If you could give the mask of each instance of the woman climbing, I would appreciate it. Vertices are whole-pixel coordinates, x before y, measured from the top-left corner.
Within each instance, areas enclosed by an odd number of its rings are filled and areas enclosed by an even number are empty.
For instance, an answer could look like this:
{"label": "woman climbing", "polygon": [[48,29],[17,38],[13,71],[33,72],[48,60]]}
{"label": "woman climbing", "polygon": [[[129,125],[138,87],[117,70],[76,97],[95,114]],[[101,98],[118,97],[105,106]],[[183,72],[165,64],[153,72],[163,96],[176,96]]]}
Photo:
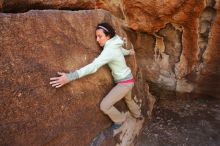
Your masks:
{"label": "woman climbing", "polygon": [[124,56],[127,55],[132,55],[135,53],[133,49],[127,50],[122,47],[124,43],[122,39],[117,35],[116,35],[115,31],[112,26],[107,23],[99,23],[96,28],[96,39],[98,43],[103,49],[100,55],[91,63],[80,69],[73,72],[67,73],[62,73],[58,72],[59,77],[50,78],[50,84],[52,84],[52,87],[58,88],[72,81],[82,77],[96,72],[102,65],[108,64],[112,72],[112,75],[116,84],[112,89],[103,99],[100,104],[100,108],[104,113],[108,115],[113,122],[112,129],[116,129],[120,127],[126,119],[126,115],[115,108],[114,104],[123,98],[124,98],[130,111],[135,118],[139,118],[142,117],[140,109],[136,103],[133,100],[131,96],[131,92],[134,85],[134,81],[133,76],[130,68],[126,64]]}

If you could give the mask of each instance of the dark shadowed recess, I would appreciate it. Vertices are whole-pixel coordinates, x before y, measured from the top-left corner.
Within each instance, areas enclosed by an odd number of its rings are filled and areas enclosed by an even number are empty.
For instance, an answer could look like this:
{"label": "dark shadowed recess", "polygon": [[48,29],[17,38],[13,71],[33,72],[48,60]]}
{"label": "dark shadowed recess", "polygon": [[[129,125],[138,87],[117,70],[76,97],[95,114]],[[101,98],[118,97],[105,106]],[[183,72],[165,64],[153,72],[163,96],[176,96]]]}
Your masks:
{"label": "dark shadowed recess", "polygon": [[90,10],[95,8],[95,6],[92,2],[90,3],[85,3],[64,5],[46,4],[39,2],[32,3],[24,0],[19,0],[21,1],[3,1],[2,5],[2,9],[0,9],[1,12],[6,13],[22,13],[26,12],[30,10],[43,10],[50,9],[67,10],[75,11],[84,10]]}

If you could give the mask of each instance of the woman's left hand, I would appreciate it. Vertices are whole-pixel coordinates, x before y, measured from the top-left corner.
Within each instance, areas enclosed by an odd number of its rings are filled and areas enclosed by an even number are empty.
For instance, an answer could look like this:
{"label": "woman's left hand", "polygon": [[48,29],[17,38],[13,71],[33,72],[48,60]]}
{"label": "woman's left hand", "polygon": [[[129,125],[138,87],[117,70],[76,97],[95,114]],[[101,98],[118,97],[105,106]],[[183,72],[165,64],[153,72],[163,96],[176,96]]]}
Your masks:
{"label": "woman's left hand", "polygon": [[135,53],[134,49],[130,49],[129,51],[130,51],[129,55],[135,55]]}
{"label": "woman's left hand", "polygon": [[57,72],[59,73],[57,74],[61,76],[57,77],[54,77],[50,78],[51,83],[50,81],[50,83],[52,86],[53,87],[58,88],[68,83],[69,81],[67,77],[66,73]]}

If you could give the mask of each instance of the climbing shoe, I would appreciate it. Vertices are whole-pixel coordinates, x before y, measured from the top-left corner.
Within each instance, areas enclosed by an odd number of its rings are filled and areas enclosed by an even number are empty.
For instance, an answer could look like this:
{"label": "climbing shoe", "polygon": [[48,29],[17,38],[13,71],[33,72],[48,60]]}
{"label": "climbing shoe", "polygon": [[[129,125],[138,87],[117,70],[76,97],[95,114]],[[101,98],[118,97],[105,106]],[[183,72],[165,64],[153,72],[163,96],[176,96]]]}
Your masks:
{"label": "climbing shoe", "polygon": [[111,129],[115,130],[119,128],[124,124],[122,123],[113,123],[113,126],[112,124]]}

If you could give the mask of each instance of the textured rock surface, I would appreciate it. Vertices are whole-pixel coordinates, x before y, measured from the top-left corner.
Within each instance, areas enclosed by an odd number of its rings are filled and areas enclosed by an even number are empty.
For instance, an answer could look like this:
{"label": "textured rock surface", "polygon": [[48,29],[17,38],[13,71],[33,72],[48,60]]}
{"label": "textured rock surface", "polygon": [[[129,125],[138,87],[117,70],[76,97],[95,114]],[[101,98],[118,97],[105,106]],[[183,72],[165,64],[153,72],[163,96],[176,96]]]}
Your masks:
{"label": "textured rock surface", "polygon": [[20,12],[24,12],[33,9],[68,9],[77,10],[90,9],[94,9],[95,7],[95,0],[9,0],[11,1],[5,0],[0,0],[0,10],[4,12],[15,12],[13,13]]}
{"label": "textured rock surface", "polygon": [[[209,34],[204,37],[206,37],[204,50],[204,54],[201,58],[204,63],[202,68],[197,77],[198,79],[198,83],[196,87],[196,90],[200,93],[205,93],[212,96],[216,97],[216,96],[220,98],[220,71],[220,62],[219,64],[220,58],[220,9],[220,3],[218,0],[215,6],[216,7],[208,7],[211,17],[204,17],[208,19],[209,19],[209,21],[207,20],[203,20],[209,24],[207,27],[211,26],[211,28],[206,28],[210,30]],[[216,15],[213,21],[210,25],[210,19],[212,22],[213,13]],[[201,51],[203,51],[201,46]]]}
{"label": "textured rock surface", "polygon": [[[119,17],[113,8],[122,10],[129,27],[136,31],[146,32],[149,34],[143,33],[136,33],[132,41],[136,48],[138,65],[141,69],[149,82],[155,83],[159,86],[166,89],[183,93],[197,93],[216,97],[220,97],[220,95],[218,91],[220,74],[219,73],[218,57],[219,51],[218,51],[219,41],[218,37],[219,25],[218,19],[220,2],[217,0],[205,0],[201,1],[193,0],[167,0],[163,1],[159,0],[127,0],[125,1],[121,1],[121,5],[116,5],[108,4],[108,2],[102,1],[100,2],[105,3],[101,5],[100,6],[114,13]],[[109,5],[106,7],[104,4]]]}
{"label": "textured rock surface", "polygon": [[164,27],[168,23],[172,23],[183,24],[188,22],[193,25],[192,21],[197,18],[200,12],[203,5],[203,1],[191,0],[162,0],[164,1],[158,0],[126,0],[125,2],[124,0],[125,9],[125,13],[127,16],[129,21],[129,25],[134,29],[137,30],[141,30],[147,32],[154,32]]}
{"label": "textured rock surface", "polygon": [[[122,22],[103,10],[89,11],[83,11],[75,12],[50,10],[48,11],[30,11],[26,13],[14,14],[0,14],[0,39],[1,43],[0,60],[0,81],[1,103],[0,110],[1,114],[0,119],[0,145],[88,145],[97,134],[106,127],[110,126],[111,122],[99,109],[99,104],[102,98],[113,87],[110,71],[105,67],[101,68],[97,73],[73,82],[60,89],[54,89],[49,84],[49,78],[56,75],[56,71],[67,71],[81,67],[89,63],[100,53],[100,49],[96,43],[94,34],[96,25],[102,21],[106,21],[114,25],[118,33],[122,36],[126,37],[126,33],[121,28]],[[127,59],[135,74],[137,72],[134,57],[127,58]],[[136,94],[139,102],[146,95],[143,91]],[[122,103],[118,105],[121,109],[126,110]],[[138,84],[135,88],[140,88]]]}
{"label": "textured rock surface", "polygon": [[219,51],[216,49],[219,45],[219,39],[218,35],[219,27],[218,17],[219,9],[219,1],[211,0],[198,1],[194,0],[179,0],[173,1],[169,0],[165,1],[150,1],[137,0],[133,1],[124,1],[124,9],[128,22],[128,24],[132,29],[149,33],[137,33],[137,37],[133,37],[133,42],[137,51],[138,64],[143,71],[145,72],[148,82],[152,82],[163,88],[184,93],[197,93],[216,97],[220,97],[220,95],[217,89],[220,86],[219,81],[220,75],[218,70],[219,66],[217,62]]}
{"label": "textured rock surface", "polygon": [[[48,8],[77,10],[78,9],[94,9],[101,8],[109,11],[116,16],[123,19],[125,24],[128,27],[134,30],[136,35],[132,38],[137,52],[142,58],[137,57],[138,65],[142,67],[143,75],[147,75],[147,80],[154,83],[163,88],[183,93],[196,93],[218,97],[220,96],[219,92],[214,87],[219,87],[219,74],[217,60],[219,60],[218,55],[218,50],[213,48],[217,48],[219,42],[217,33],[219,28],[218,16],[219,10],[219,0],[162,0],[114,0],[110,1],[104,0],[82,1],[52,1],[30,0],[25,2],[16,0],[10,1],[0,0],[0,7],[3,12],[12,11],[24,11],[30,9],[43,9]],[[211,84],[215,79],[218,82]],[[210,83],[206,84],[206,79]]]}
{"label": "textured rock surface", "polygon": [[[44,138],[43,143],[48,142],[48,145],[58,144],[66,145],[58,142],[68,141],[71,143],[78,129],[73,123],[78,123],[86,121],[81,128],[90,123],[93,119],[90,108],[96,104],[95,112],[99,112],[97,104],[112,86],[109,73],[106,69],[102,69],[97,74],[81,80],[83,81],[71,84],[59,91],[52,90],[48,84],[48,77],[55,75],[54,72],[62,70],[69,70],[73,68],[77,68],[90,62],[99,52],[97,45],[91,38],[92,30],[98,21],[105,20],[115,24],[118,28],[117,32],[128,38],[132,42],[136,52],[136,59],[131,57],[127,60],[136,72],[138,81],[135,89],[137,97],[143,100],[141,104],[148,104],[149,115],[152,110],[155,99],[148,91],[149,88],[153,95],[160,96],[171,96],[163,94],[161,89],[183,93],[195,93],[202,96],[210,96],[220,98],[220,87],[219,42],[220,24],[219,20],[220,0],[214,0],[114,0],[85,0],[81,1],[77,0],[57,0],[53,1],[43,0],[14,0],[8,1],[4,0],[0,0],[0,12],[25,12],[32,9],[66,9],[71,10],[94,9],[102,8],[109,11],[114,15],[123,20],[117,21],[111,20],[110,16],[100,14],[96,16],[92,16],[88,11],[84,11],[78,16],[70,17],[72,11],[63,11],[59,12],[47,11],[30,12],[22,14],[7,14],[1,13],[0,28],[1,56],[1,79],[1,86],[2,100],[0,110],[4,111],[1,117],[2,129],[2,135],[9,134],[11,138],[17,142],[31,132],[27,130],[20,133],[19,127],[22,129],[32,129],[33,132],[46,129],[50,134],[32,136],[28,143]],[[89,140],[110,122],[101,114],[96,114],[96,120],[103,121],[103,127],[94,128],[95,133],[90,134],[88,129],[85,143],[87,144]],[[79,110],[78,115],[88,114],[89,120],[82,117],[78,119],[67,113],[72,113],[81,106],[81,101],[86,106],[83,110]],[[90,103],[86,104],[88,100],[80,97],[87,96],[92,99],[91,91],[98,90],[96,99]],[[98,74],[105,74],[104,79],[99,79]],[[60,134],[61,129],[60,125],[66,128],[62,134]],[[69,132],[70,128],[76,128],[75,133]],[[52,115],[46,123],[46,115]],[[76,142],[81,141],[80,137],[76,137]],[[118,27],[122,25],[127,26],[122,29]],[[71,99],[76,96],[77,102]],[[81,31],[86,29],[87,35]],[[56,97],[51,100],[55,93]],[[57,121],[52,125],[53,120]],[[80,28],[72,29],[76,26]],[[130,42],[127,47],[131,47]],[[150,83],[150,88],[146,83]],[[93,125],[98,123],[94,121]],[[72,46],[76,46],[74,50]],[[40,91],[36,93],[36,89]],[[73,97],[72,93],[76,93]],[[12,129],[8,131],[4,129]],[[15,135],[19,135],[18,139]],[[62,95],[62,98],[57,98]],[[59,134],[54,134],[58,131]],[[81,84],[87,82],[87,84]],[[62,121],[62,119],[68,123]]]}
{"label": "textured rock surface", "polygon": [[104,9],[109,11],[114,15],[122,19],[125,19],[126,17],[124,13],[124,6],[122,0],[110,0],[112,1],[106,0],[96,0],[96,4],[95,2],[96,8]]}
{"label": "textured rock surface", "polygon": [[0,10],[2,11],[3,4],[3,0],[0,0]]}

